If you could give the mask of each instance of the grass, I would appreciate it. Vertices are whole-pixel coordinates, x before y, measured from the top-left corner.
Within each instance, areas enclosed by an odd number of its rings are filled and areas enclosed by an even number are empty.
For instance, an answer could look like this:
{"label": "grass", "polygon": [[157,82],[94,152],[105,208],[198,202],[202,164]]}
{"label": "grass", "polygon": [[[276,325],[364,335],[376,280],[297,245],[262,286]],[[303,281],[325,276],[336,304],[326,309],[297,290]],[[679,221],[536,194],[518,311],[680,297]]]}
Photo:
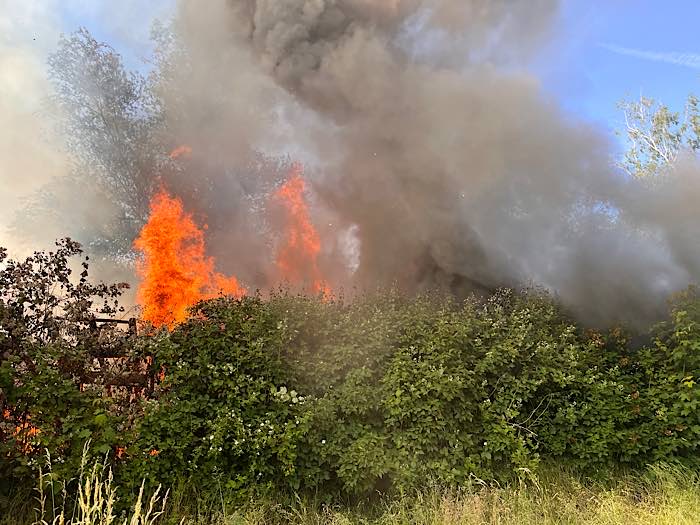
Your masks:
{"label": "grass", "polygon": [[590,524],[669,525],[700,524],[700,478],[697,474],[678,467],[656,466],[644,475],[626,476],[618,480],[611,486],[581,480],[569,473],[552,470],[535,486],[500,487],[476,486],[454,491],[429,490],[416,496],[399,498],[376,503],[369,507],[358,505],[353,508],[325,507],[300,500],[290,506],[282,506],[269,502],[257,502],[235,512],[216,511],[207,518],[186,518],[184,522],[193,524],[212,523],[231,525],[245,524],[256,525],[279,523],[289,523],[302,525],[323,524],[349,525],[354,524],[399,525],[472,525],[490,524],[509,525]]}
{"label": "grass", "polygon": [[[326,506],[311,500],[296,498],[293,503],[284,505],[273,501],[254,501],[243,506],[227,504],[225,496],[220,494],[196,498],[175,496],[168,501],[167,496],[157,493],[148,498],[141,494],[134,500],[130,511],[117,517],[114,512],[116,491],[110,472],[98,465],[81,473],[79,487],[74,494],[47,494],[38,487],[34,514],[23,519],[6,515],[0,521],[4,525],[36,523],[50,525],[107,525],[111,524],[148,525],[159,523],[242,525],[290,524],[307,525],[325,524],[344,525],[358,524],[397,525],[475,525],[479,524],[518,525],[580,524],[679,525],[700,523],[700,474],[683,468],[665,465],[652,467],[644,474],[619,476],[615,481],[604,484],[582,479],[562,469],[548,469],[537,484],[506,487],[497,487],[478,484],[458,490],[428,489],[417,495],[375,500],[371,503],[348,506]],[[65,512],[67,499],[73,502],[71,513]]]}
{"label": "grass", "polygon": [[29,508],[27,498],[17,497],[0,520],[1,525],[27,524],[42,525],[154,525],[164,514],[169,493],[162,494],[159,486],[149,499],[144,499],[144,487],[143,483],[129,512],[122,512],[120,516],[116,516],[117,488],[113,480],[111,468],[107,467],[106,463],[96,463],[91,466],[86,464],[89,441],[84,448],[80,470],[74,484],[74,493],[70,493],[66,483],[58,483],[54,481],[51,469],[51,457],[47,454],[48,471],[40,470],[34,500],[35,505],[33,509]]}

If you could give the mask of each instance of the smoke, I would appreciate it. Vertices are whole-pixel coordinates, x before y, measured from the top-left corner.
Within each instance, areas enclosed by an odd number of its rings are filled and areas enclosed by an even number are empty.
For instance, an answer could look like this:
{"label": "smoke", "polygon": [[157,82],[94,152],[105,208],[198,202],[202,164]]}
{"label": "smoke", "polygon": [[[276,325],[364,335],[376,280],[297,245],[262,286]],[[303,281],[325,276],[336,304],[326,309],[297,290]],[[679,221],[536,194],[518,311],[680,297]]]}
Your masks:
{"label": "smoke", "polygon": [[[700,188],[695,158],[683,158],[667,177],[652,185],[629,180],[612,167],[612,147],[601,131],[562,112],[526,67],[557,28],[559,0],[217,0],[206,3],[179,0],[171,27],[172,37],[161,39],[156,50],[157,94],[162,105],[163,134],[158,143],[189,146],[193,152],[157,174],[208,225],[207,242],[224,273],[235,273],[249,289],[273,284],[274,219],[266,208],[268,198],[285,178],[293,160],[303,162],[313,188],[313,215],[322,240],[321,273],[333,283],[369,288],[396,283],[410,292],[439,287],[460,294],[532,283],[551,289],[574,312],[591,323],[623,321],[641,324],[662,314],[666,297],[698,277],[700,252],[692,234]],[[25,178],[34,184],[65,172],[64,158],[48,157],[41,165],[22,167],[17,162],[40,162],[42,155],[29,151],[0,157],[15,172],[43,174]],[[0,102],[3,120],[29,125],[35,110],[9,101],[33,90],[23,87]],[[109,205],[83,197],[73,216],[77,226],[89,222],[98,226]],[[31,125],[15,148],[37,147]],[[35,83],[37,101],[47,92],[44,80]],[[12,78],[33,79],[32,75],[15,68]],[[38,58],[24,64],[39,72]],[[67,195],[83,195],[69,184]],[[62,229],[71,221],[65,218],[56,221]]]}
{"label": "smoke", "polygon": [[[269,151],[302,151],[314,168],[314,189],[330,226],[323,231],[325,238],[343,239],[331,245],[330,261],[348,245],[353,245],[360,262],[353,282],[365,287],[396,282],[410,291],[439,286],[459,293],[533,282],[553,290],[575,312],[591,322],[618,320],[637,322],[660,316],[668,293],[682,287],[698,275],[700,256],[690,235],[693,215],[688,184],[694,188],[696,168],[689,160],[662,189],[627,180],[612,168],[609,140],[593,127],[571,119],[546,97],[537,80],[522,67],[550,35],[560,7],[558,0],[385,0],[234,0],[215,2],[205,10],[194,0],[181,0],[176,26],[189,48],[199,84],[190,87],[200,109],[218,99],[214,93],[228,86],[237,96],[218,100],[216,116],[189,131],[210,145],[239,154],[264,147]],[[356,232],[357,241],[348,243],[348,231]]]}
{"label": "smoke", "polygon": [[[3,203],[0,207],[0,225],[8,225],[23,205],[22,199],[55,177],[61,177],[67,173],[67,159],[61,153],[60,139],[48,133],[43,123],[44,102],[50,90],[45,74],[44,61],[47,50],[57,36],[55,19],[42,3],[29,1],[13,3],[3,8],[0,17],[0,122],[0,184],[3,188]],[[26,240],[15,236],[6,228],[0,226],[0,244],[9,248],[11,253],[19,254],[27,251],[30,247]]]}

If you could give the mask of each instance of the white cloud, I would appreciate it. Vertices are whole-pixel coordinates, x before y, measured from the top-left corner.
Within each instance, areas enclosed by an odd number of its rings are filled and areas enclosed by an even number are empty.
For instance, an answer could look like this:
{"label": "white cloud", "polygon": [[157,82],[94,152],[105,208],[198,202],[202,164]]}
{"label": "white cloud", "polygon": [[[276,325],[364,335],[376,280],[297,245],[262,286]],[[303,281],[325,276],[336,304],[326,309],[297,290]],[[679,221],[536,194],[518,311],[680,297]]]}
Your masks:
{"label": "white cloud", "polygon": [[601,44],[602,47],[614,53],[650,61],[666,63],[689,68],[700,69],[700,54],[696,53],[676,52],[666,52],[650,51],[624,47],[608,44]]}

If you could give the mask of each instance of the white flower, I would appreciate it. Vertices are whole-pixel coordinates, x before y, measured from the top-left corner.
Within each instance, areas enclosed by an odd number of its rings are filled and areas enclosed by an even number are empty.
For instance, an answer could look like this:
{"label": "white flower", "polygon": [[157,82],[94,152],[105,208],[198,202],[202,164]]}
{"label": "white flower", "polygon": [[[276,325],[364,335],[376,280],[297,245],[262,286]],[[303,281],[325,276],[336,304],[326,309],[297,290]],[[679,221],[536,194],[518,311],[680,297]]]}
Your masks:
{"label": "white flower", "polygon": [[326,442],[326,441],[324,438],[322,441],[321,439],[321,444],[325,444]]}

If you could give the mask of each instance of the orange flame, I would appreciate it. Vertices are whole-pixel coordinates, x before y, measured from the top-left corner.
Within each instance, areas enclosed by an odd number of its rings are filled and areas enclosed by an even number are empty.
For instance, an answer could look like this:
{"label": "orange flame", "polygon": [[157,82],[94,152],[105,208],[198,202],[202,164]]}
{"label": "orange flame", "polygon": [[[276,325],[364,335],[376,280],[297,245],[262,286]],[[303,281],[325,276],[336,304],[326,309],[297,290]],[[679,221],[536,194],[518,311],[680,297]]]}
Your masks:
{"label": "orange flame", "polygon": [[192,153],[192,148],[187,145],[181,145],[172,150],[169,154],[169,157],[174,160],[180,157],[185,156],[190,156]]}
{"label": "orange flame", "polygon": [[194,222],[191,215],[185,212],[181,201],[161,189],[152,199],[150,205],[150,217],[133,244],[143,257],[137,267],[141,280],[138,291],[138,299],[143,308],[143,319],[158,327],[163,326],[172,327],[186,318],[188,308],[201,300],[214,297],[219,293],[238,297],[244,294],[245,290],[235,277],[227,277],[214,271],[214,259],[206,256],[203,232]]}
{"label": "orange flame", "polygon": [[[30,423],[31,415],[27,414],[16,425],[11,435],[19,441],[18,445],[20,449],[24,454],[28,454],[34,451],[34,447],[32,442],[34,438],[40,434],[41,430]],[[2,419],[6,420],[10,420],[14,418],[12,411],[6,408],[2,413]]]}
{"label": "orange flame", "polygon": [[319,270],[317,259],[322,247],[319,235],[311,221],[308,205],[304,199],[305,182],[302,176],[302,166],[297,164],[293,167],[288,180],[274,193],[274,199],[281,204],[285,214],[285,229],[283,240],[278,248],[276,262],[283,278],[292,283],[309,283],[313,292],[325,295],[330,293]]}

